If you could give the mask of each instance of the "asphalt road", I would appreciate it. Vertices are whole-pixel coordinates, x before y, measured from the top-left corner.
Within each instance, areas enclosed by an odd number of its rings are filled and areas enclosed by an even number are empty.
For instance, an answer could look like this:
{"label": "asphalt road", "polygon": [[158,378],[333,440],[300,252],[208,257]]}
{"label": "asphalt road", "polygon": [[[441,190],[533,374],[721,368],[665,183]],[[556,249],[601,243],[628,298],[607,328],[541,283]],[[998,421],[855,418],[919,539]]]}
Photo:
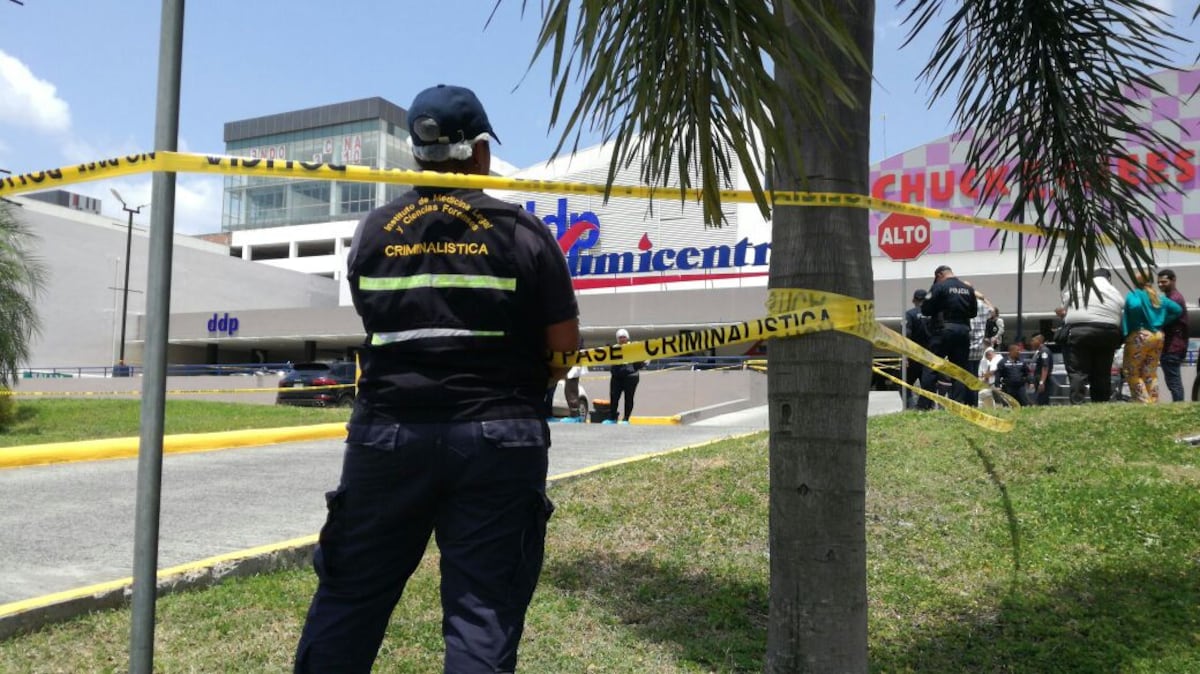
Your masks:
{"label": "asphalt road", "polygon": [[[340,470],[341,442],[316,441],[168,456],[164,459],[160,524],[159,568],[164,568],[317,533],[324,519],[324,492],[334,487]],[[132,576],[137,460],[124,459],[38,466],[0,470],[0,492],[5,506],[0,510],[0,569],[0,605]],[[550,472],[552,477],[616,460],[688,446],[764,429],[768,426],[765,406],[686,425],[665,426],[637,425],[553,424]],[[897,393],[872,393],[873,414],[900,408]]]}
{"label": "asphalt road", "polygon": [[[324,519],[324,492],[335,487],[340,470],[342,444],[337,441],[317,441],[166,456],[164,460],[160,522],[159,568],[163,568],[317,533]],[[0,604],[125,578],[132,575],[137,463],[135,458],[34,466],[0,471],[0,492],[5,506],[0,510],[0,569]],[[700,443],[766,428],[765,409],[684,426],[552,424],[551,475],[559,475],[615,460]]]}

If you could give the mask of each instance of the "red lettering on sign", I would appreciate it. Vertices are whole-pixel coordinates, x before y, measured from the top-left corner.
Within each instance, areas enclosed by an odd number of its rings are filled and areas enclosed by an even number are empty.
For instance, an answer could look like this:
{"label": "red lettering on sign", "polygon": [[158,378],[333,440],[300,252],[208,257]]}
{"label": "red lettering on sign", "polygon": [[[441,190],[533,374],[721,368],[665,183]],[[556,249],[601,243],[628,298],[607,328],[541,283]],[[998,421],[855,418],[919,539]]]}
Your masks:
{"label": "red lettering on sign", "polygon": [[[949,169],[928,171],[914,170],[878,174],[872,184],[871,193],[874,198],[910,203],[944,203],[958,197],[969,201],[990,200],[1010,194],[1009,180],[1012,176],[1013,167],[991,166],[977,169],[969,168],[960,172]],[[1172,151],[1151,150],[1143,153],[1131,153],[1115,158],[1112,165],[1112,176],[1130,184],[1161,184],[1173,180],[1178,183],[1190,183],[1197,177],[1196,152],[1192,150]],[[1054,172],[1055,178],[1038,175],[1044,168],[1034,163],[1021,170],[1026,184],[1043,183],[1029,189],[1030,194],[1041,194],[1044,198],[1057,186],[1063,186],[1073,170],[1070,166]]]}

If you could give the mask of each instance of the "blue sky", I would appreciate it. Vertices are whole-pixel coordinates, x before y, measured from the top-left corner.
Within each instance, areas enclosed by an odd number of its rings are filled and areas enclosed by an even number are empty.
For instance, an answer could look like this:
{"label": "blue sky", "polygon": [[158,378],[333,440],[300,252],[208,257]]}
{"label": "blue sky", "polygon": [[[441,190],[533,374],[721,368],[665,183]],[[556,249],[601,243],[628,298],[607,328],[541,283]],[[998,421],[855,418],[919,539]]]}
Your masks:
{"label": "blue sky", "polygon": [[[539,1],[529,0],[524,18],[520,0],[504,0],[485,30],[494,0],[402,1],[398,2],[286,0],[194,0],[186,6],[179,149],[190,152],[224,153],[223,124],[228,121],[370,96],[381,96],[405,107],[418,90],[439,82],[467,85],[479,94],[502,141],[495,154],[520,168],[548,159],[561,132],[548,130],[551,101],[548,60],[529,66],[540,24]],[[24,6],[0,0],[0,167],[19,173],[153,149],[160,1],[23,0]],[[946,99],[929,108],[924,86],[916,80],[935,34],[927,29],[922,41],[900,50],[905,36],[901,11],[885,0],[876,7],[876,81],[872,101],[872,162],[950,133],[952,104]],[[177,194],[177,232],[200,233],[220,230],[220,178],[180,175]],[[131,205],[149,202],[150,176],[131,177],[78,185],[71,189],[104,199],[104,213],[125,220],[108,188],[116,187]],[[1194,38],[1200,31],[1183,19],[1178,28]],[[1180,54],[1177,63],[1191,63],[1195,53]],[[1158,5],[1172,11],[1171,0],[1156,0]],[[1193,7],[1179,5],[1186,19]],[[135,222],[146,225],[148,209]]]}

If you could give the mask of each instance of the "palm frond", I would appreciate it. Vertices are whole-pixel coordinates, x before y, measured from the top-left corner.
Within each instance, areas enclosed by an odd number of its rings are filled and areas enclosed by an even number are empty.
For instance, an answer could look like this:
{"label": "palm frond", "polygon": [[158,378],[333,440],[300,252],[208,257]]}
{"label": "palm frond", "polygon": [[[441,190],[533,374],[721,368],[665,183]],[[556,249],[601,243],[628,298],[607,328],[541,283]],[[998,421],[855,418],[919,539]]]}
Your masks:
{"label": "palm frond", "polygon": [[11,386],[17,378],[20,365],[28,361],[30,353],[30,341],[40,330],[40,323],[36,309],[36,299],[44,287],[47,273],[44,263],[27,252],[36,236],[11,212],[9,204],[0,203],[0,315],[4,316],[0,323],[0,384]]}
{"label": "palm frond", "polygon": [[[734,172],[740,165],[764,217],[771,212],[762,179],[778,156],[790,157],[800,139],[782,123],[784,119],[813,119],[834,130],[838,121],[824,118],[824,100],[830,96],[855,104],[829,57],[805,43],[794,40],[770,3],[708,0],[551,0],[541,6],[543,23],[533,60],[549,53],[555,94],[550,126],[563,125],[555,156],[568,147],[577,151],[583,130],[595,131],[615,145],[607,176],[610,186],[619,170],[641,160],[641,181],[651,185],[667,185],[675,175],[680,192],[693,188],[692,175],[700,177],[705,224],[721,225],[720,190],[732,186]],[[867,71],[866,63],[844,26],[809,2],[785,0],[802,22],[831,37],[831,43]],[[772,70],[785,69],[796,81],[801,95],[795,100],[782,96]],[[569,83],[581,82],[579,99],[570,104],[564,98]]]}

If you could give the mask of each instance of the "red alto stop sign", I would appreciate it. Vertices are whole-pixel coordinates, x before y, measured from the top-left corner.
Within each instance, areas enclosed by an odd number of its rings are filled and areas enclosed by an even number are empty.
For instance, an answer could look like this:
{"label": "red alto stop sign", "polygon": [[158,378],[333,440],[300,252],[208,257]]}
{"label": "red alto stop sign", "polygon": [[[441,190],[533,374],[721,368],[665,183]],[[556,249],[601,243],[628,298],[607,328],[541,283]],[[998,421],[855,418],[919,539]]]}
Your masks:
{"label": "red alto stop sign", "polygon": [[892,213],[879,223],[877,234],[877,243],[881,251],[893,261],[909,261],[917,259],[929,248],[931,241],[931,231],[930,222],[922,217],[898,213]]}

